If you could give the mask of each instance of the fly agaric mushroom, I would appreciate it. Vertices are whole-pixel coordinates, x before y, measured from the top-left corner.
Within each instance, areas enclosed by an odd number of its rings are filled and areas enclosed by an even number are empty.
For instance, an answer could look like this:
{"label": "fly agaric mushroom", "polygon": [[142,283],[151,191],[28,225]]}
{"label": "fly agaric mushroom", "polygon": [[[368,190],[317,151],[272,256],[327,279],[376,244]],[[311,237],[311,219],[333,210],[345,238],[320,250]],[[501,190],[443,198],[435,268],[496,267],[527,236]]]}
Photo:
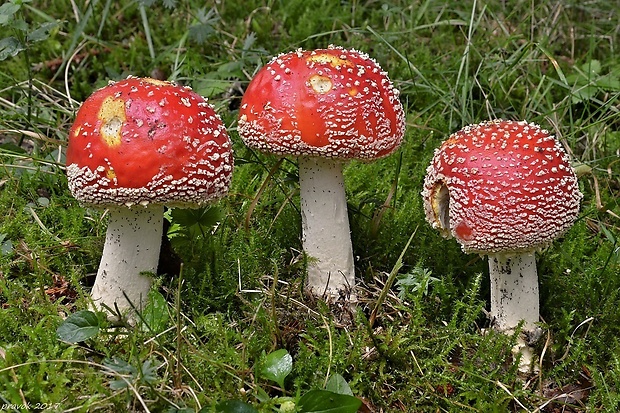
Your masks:
{"label": "fly agaric mushroom", "polygon": [[145,273],[156,273],[163,229],[163,206],[196,208],[226,194],[230,183],[233,165],[230,140],[222,122],[211,106],[200,96],[187,87],[153,79],[130,77],[97,90],[81,105],[70,132],[66,159],[68,184],[73,196],[83,204],[109,209],[109,221],[103,253],[92,293],[93,300],[99,308],[118,308],[122,313],[134,306],[139,309],[144,303],[151,284],[151,277]]}
{"label": "fly agaric mushroom", "polygon": [[[532,123],[498,120],[493,120],[466,127],[450,136],[435,153],[427,172],[422,193],[427,221],[447,238],[454,237],[465,252],[488,255],[491,284],[491,320],[497,330],[511,333],[523,321],[523,332],[536,332],[536,324],[539,320],[539,299],[535,252],[545,247],[571,227],[578,214],[582,195],[579,190],[576,176],[560,143],[545,130]],[[515,350],[522,353],[522,366],[529,366],[531,355],[522,341]]]}
{"label": "fly agaric mushroom", "polygon": [[237,129],[247,146],[266,152],[298,157],[304,252],[311,258],[308,267],[307,286],[312,293],[333,298],[344,292],[355,302],[355,283],[354,266],[342,170],[342,162],[352,159],[369,161],[389,155],[399,147],[405,128],[404,110],[399,100],[399,93],[380,66],[367,55],[358,51],[329,46],[329,48],[310,51],[299,50],[277,56],[258,72],[249,85],[242,99]]}

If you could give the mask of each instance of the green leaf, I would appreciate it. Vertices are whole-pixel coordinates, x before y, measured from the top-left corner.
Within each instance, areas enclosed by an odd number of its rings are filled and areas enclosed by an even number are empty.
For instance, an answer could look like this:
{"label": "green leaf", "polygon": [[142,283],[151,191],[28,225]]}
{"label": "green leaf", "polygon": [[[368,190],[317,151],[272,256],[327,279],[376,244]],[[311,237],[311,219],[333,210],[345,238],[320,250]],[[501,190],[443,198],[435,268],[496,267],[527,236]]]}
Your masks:
{"label": "green leaf", "polygon": [[204,44],[208,38],[215,33],[215,24],[218,22],[219,18],[213,8],[208,10],[205,8],[201,8],[196,15],[197,23],[191,25],[188,30],[189,38],[197,44]]}
{"label": "green leaf", "polygon": [[133,382],[137,376],[138,372],[136,368],[128,363],[122,359],[117,357],[110,358],[103,359],[103,365],[120,375],[125,376],[126,380],[118,379],[110,381],[110,388],[113,390],[118,390],[126,388],[128,386],[128,382]]}
{"label": "green leaf", "polygon": [[7,58],[16,56],[20,52],[26,49],[23,43],[20,42],[17,38],[13,37],[9,37],[0,40],[0,61],[6,60]]}
{"label": "green leaf", "polygon": [[52,30],[58,26],[58,22],[48,22],[41,24],[38,28],[31,32],[27,36],[27,40],[30,42],[37,42],[45,40],[49,37]]}
{"label": "green leaf", "polygon": [[292,357],[284,348],[273,352],[266,356],[264,360],[262,361],[259,373],[261,377],[277,382],[281,389],[284,389],[284,380],[292,370]]}
{"label": "green leaf", "polygon": [[7,234],[0,233],[0,256],[2,255],[6,255],[10,254],[13,250],[13,245],[11,240],[6,238]]}
{"label": "green leaf", "polygon": [[421,291],[425,297],[428,293],[430,284],[440,280],[431,276],[432,272],[433,271],[417,266],[407,274],[399,275],[396,284],[399,290],[398,297],[404,300],[407,294]]}
{"label": "green leaf", "polygon": [[18,12],[22,5],[11,2],[6,2],[0,6],[0,25],[5,25],[13,20],[12,18],[14,14]]}
{"label": "green leaf", "polygon": [[177,0],[162,0],[162,3],[165,8],[170,9],[172,10],[177,8]]}
{"label": "green leaf", "polygon": [[120,358],[115,356],[111,358],[105,358],[103,361],[103,365],[107,367],[117,373],[125,375],[130,374],[134,375],[137,374],[137,370],[127,362]]}
{"label": "green leaf", "polygon": [[600,61],[599,61],[595,59],[583,64],[581,67],[588,77],[592,77],[596,76],[601,72],[602,68]]}
{"label": "green leaf", "polygon": [[241,60],[238,61],[228,62],[220,65],[217,69],[216,73],[221,77],[225,79],[238,78],[242,76],[244,67],[244,62]]}
{"label": "green leaf", "polygon": [[574,104],[589,100],[595,96],[598,91],[596,87],[592,86],[587,86],[585,87],[581,87],[577,90],[571,93],[572,97],[572,101]]}
{"label": "green leaf", "polygon": [[210,207],[206,207],[194,209],[184,209],[176,208],[171,211],[171,215],[173,222],[181,225],[187,227],[194,225],[198,225],[204,227],[213,227],[224,218],[224,212],[218,207],[212,206]]}
{"label": "green leaf", "polygon": [[353,396],[353,393],[349,385],[345,379],[339,374],[333,374],[329,379],[326,384],[326,388],[324,389],[334,393]]}
{"label": "green leaf", "polygon": [[148,300],[141,315],[142,324],[141,325],[143,331],[161,332],[166,326],[169,319],[169,316],[167,303],[163,295],[157,291],[154,290],[150,292],[149,291]]}
{"label": "green leaf", "polygon": [[608,240],[609,241],[614,245],[618,242],[617,241],[612,232],[604,225],[600,225],[600,228],[603,233]]}
{"label": "green leaf", "polygon": [[259,402],[264,403],[270,400],[271,399],[268,393],[261,387],[256,387],[255,392],[256,392],[254,395]]}
{"label": "green leaf", "polygon": [[246,37],[244,40],[243,46],[242,50],[245,51],[252,49],[257,39],[257,35],[253,32],[250,32]]}
{"label": "green leaf", "polygon": [[173,209],[170,213],[172,228],[176,228],[173,232],[169,231],[168,234],[175,248],[188,248],[187,241],[194,242],[199,238],[205,239],[209,237],[217,224],[224,219],[225,214],[221,208],[216,206],[193,209]]}
{"label": "green leaf", "polygon": [[[216,405],[215,410],[218,413],[258,413],[258,411],[252,406],[244,402],[237,400],[231,400],[222,402]],[[206,407],[199,412],[199,413],[204,411],[207,412]]]}
{"label": "green leaf", "polygon": [[68,316],[60,325],[57,329],[57,336],[60,340],[71,343],[81,342],[97,335],[99,331],[99,321],[96,314],[94,312],[87,310],[82,310]]}
{"label": "green leaf", "polygon": [[109,385],[112,390],[118,390],[126,388],[128,386],[128,382],[133,384],[137,380],[143,384],[153,384],[157,381],[158,377],[157,375],[158,365],[149,359],[145,360],[140,367],[140,370],[119,357],[112,357],[103,360],[103,365],[112,371],[123,377],[110,381]]}
{"label": "green leaf", "polygon": [[7,240],[0,243],[0,255],[8,255],[13,252],[13,245],[11,240]]}
{"label": "green leaf", "polygon": [[11,24],[11,25],[14,30],[26,33],[30,30],[30,28],[28,24],[24,19],[20,17],[21,18],[15,18],[15,19]]}
{"label": "green leaf", "polygon": [[356,413],[362,403],[361,400],[349,395],[339,394],[325,390],[312,390],[302,396],[298,404],[301,413]]}
{"label": "green leaf", "polygon": [[154,384],[158,378],[157,373],[159,366],[151,360],[147,358],[143,363],[141,367],[141,381],[146,382],[144,383]]}
{"label": "green leaf", "polygon": [[15,144],[10,142],[0,144],[0,152],[3,151],[11,152],[15,153],[22,154],[26,153],[26,150]]}
{"label": "green leaf", "polygon": [[616,73],[610,73],[605,75],[598,78],[595,83],[599,87],[606,90],[611,91],[616,91],[620,90],[620,79]]}
{"label": "green leaf", "polygon": [[216,72],[209,72],[203,77],[194,81],[192,87],[197,93],[207,98],[211,98],[226,92],[232,88],[233,81],[222,78],[223,74]]}

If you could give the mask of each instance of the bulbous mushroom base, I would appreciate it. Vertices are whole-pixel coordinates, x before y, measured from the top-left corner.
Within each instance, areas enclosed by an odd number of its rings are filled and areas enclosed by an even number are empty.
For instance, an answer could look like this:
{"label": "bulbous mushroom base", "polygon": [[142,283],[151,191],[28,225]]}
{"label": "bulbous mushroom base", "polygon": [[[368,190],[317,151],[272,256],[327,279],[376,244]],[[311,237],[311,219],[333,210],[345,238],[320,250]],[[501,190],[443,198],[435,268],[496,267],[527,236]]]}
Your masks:
{"label": "bulbous mushroom base", "polygon": [[536,362],[538,358],[531,343],[528,338],[533,334],[538,334],[539,338],[543,331],[538,327],[536,331],[524,332],[523,330],[517,339],[516,344],[512,347],[511,351],[515,360],[518,359],[518,372],[524,375],[529,375],[533,373],[535,374],[539,372],[539,368]]}

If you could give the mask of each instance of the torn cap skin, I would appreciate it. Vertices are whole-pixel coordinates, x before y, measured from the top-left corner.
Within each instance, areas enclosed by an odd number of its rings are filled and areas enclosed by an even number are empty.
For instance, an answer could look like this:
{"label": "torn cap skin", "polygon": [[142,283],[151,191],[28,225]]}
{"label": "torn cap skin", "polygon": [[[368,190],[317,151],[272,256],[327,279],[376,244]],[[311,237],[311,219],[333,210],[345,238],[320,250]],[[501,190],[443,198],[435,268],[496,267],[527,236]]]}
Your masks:
{"label": "torn cap skin", "polygon": [[448,138],[435,153],[433,160],[428,168],[423,191],[426,219],[445,236],[456,238],[466,252],[482,253],[533,251],[545,247],[571,227],[578,215],[582,195],[579,191],[576,176],[560,143],[545,130],[534,124],[523,122],[496,120],[466,127]]}

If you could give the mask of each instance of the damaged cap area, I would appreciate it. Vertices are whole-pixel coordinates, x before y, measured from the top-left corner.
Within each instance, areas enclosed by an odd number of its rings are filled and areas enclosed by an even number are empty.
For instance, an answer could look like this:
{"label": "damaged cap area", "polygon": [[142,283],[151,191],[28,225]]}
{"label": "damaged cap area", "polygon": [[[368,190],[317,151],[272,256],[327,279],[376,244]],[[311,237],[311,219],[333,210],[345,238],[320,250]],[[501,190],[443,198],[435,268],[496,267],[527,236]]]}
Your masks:
{"label": "damaged cap area", "polygon": [[577,218],[582,195],[579,190],[576,176],[570,165],[568,156],[555,138],[537,125],[526,122],[496,120],[466,127],[452,135],[436,151],[427,172],[422,193],[426,218],[429,223],[446,237],[455,237],[465,252],[483,253],[532,251],[545,247],[569,228]]}

